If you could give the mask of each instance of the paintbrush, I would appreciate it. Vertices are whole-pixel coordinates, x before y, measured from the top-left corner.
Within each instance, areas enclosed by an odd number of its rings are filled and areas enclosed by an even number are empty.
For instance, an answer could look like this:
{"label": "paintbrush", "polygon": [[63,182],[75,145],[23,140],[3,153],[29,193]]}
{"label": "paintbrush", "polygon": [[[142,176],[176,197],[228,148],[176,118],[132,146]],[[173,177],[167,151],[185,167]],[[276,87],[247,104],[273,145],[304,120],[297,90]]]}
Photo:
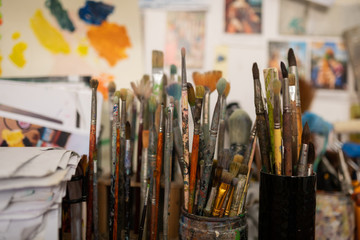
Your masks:
{"label": "paintbrush", "polygon": [[293,173],[298,163],[298,159],[299,155],[297,145],[298,147],[298,133],[297,129],[296,108],[296,95],[295,78],[294,74],[288,73],[289,85],[290,104],[291,110],[291,116],[292,136],[292,161]]}
{"label": "paintbrush", "polygon": [[196,92],[194,114],[193,116],[194,120],[194,131],[192,147],[191,159],[190,168],[190,178],[189,191],[190,189],[189,196],[189,204],[188,211],[189,213],[193,213],[193,208],[195,197],[196,171],[197,173],[198,163],[199,144],[200,122],[201,115],[203,96],[204,98],[204,87],[202,86],[196,86]]}
{"label": "paintbrush", "polygon": [[188,101],[192,115],[193,120],[194,122],[194,118],[195,102],[195,93],[193,85],[189,82],[187,82],[187,87]]}
{"label": "paintbrush", "polygon": [[97,98],[96,94],[98,85],[98,80],[94,79],[90,79],[90,86],[92,91],[91,108],[91,123],[90,130],[89,153],[89,184],[89,189],[88,193],[87,212],[87,220],[86,239],[90,239],[92,238],[93,216],[93,176],[94,168],[93,155],[96,150],[96,137],[97,103]]}
{"label": "paintbrush", "polygon": [[212,187],[210,191],[209,197],[206,205],[203,211],[204,216],[211,216],[212,211],[214,202],[217,195],[217,191],[220,183],[220,180],[223,169],[223,164],[218,164],[216,159],[214,159],[213,162],[213,169],[215,169],[213,176],[212,183]]}
{"label": "paintbrush", "polygon": [[229,216],[230,212],[231,206],[232,203],[235,190],[236,187],[239,181],[239,179],[237,178],[233,178],[232,182],[231,183],[231,189],[228,200],[226,201],[226,205],[225,209],[224,216]]}
{"label": "paintbrush", "polygon": [[219,122],[220,113],[221,107],[221,102],[222,96],[226,87],[226,81],[223,77],[218,81],[217,85],[218,97],[213,114],[210,132],[209,141],[205,153],[205,159],[204,170],[203,175],[201,181],[200,192],[198,206],[198,215],[202,215],[203,210],[205,206],[208,190],[212,169],[214,152],[216,143],[217,133]]}
{"label": "paintbrush", "polygon": [[[243,193],[246,181],[247,168],[240,168],[237,176],[238,182],[234,188],[235,188],[233,195],[233,199],[231,205],[229,215],[231,217],[237,216],[237,213],[240,205],[242,193]],[[235,161],[235,157],[241,155],[235,155],[234,160]],[[241,160],[236,160],[236,161],[240,161]]]}
{"label": "paintbrush", "polygon": [[263,70],[265,82],[266,98],[268,116],[269,126],[269,130],[271,149],[270,155],[271,157],[271,166],[274,165],[274,161],[275,159],[274,154],[275,150],[274,141],[274,118],[273,114],[274,108],[273,110],[274,101],[273,86],[272,84],[274,79],[278,79],[278,75],[277,68],[267,68]]}
{"label": "paintbrush", "polygon": [[270,155],[271,148],[270,147],[270,138],[268,129],[267,125],[266,116],[265,106],[264,106],[262,93],[260,80],[259,75],[259,70],[257,64],[258,63],[254,63],[252,69],[254,84],[254,98],[256,113],[256,124],[257,134],[259,138],[259,142],[261,155],[262,167],[265,172],[269,173],[271,172]]}
{"label": "paintbrush", "polygon": [[160,183],[163,158],[163,144],[164,138],[163,134],[164,130],[164,123],[163,104],[161,104],[160,113],[160,119],[158,135],[157,150],[156,161],[156,165],[155,172],[156,170],[155,187],[155,205],[153,201],[151,219],[151,239],[156,239],[157,235],[158,223],[158,218],[160,195],[160,189],[161,183]]}
{"label": "paintbrush", "polygon": [[97,149],[95,149],[94,154],[94,158],[93,156],[94,161],[93,182],[93,212],[94,236],[94,240],[98,240],[99,238],[99,227],[98,208],[98,191],[97,174],[98,162]]}
{"label": "paintbrush", "polygon": [[163,239],[166,240],[168,239],[168,231],[169,233],[168,224],[168,217],[170,213],[169,210],[170,200],[171,178],[171,163],[172,159],[173,141],[173,135],[172,130],[173,126],[172,125],[173,119],[174,99],[170,96],[169,103],[170,101],[169,106],[167,111],[166,128],[165,144],[164,163],[165,188],[164,189],[164,200],[163,223]]}
{"label": "paintbrush", "polygon": [[163,68],[163,60],[164,60],[162,51],[154,50],[152,52],[152,85],[153,87],[152,92],[157,98],[158,102],[162,102],[163,90],[164,85],[163,82],[164,73]]}
{"label": "paintbrush", "polygon": [[131,217],[130,190],[131,165],[132,158],[131,143],[131,129],[130,124],[127,120],[126,124],[125,133],[126,144],[125,142],[125,157],[124,161],[125,173],[125,239],[128,240],[130,239],[130,229]]}
{"label": "paintbrush", "polygon": [[309,142],[311,137],[311,133],[308,125],[306,121],[302,134],[301,139],[301,149],[298,163],[297,170],[297,176],[307,176],[307,166],[308,154]]}
{"label": "paintbrush", "polygon": [[280,175],[282,175],[282,143],[281,116],[281,105],[280,101],[281,81],[278,79],[274,79],[272,85],[273,85],[274,101],[273,109],[274,125],[274,145],[275,167],[275,174]]}
{"label": "paintbrush", "polygon": [[118,174],[119,182],[119,209],[118,207],[119,215],[118,220],[120,228],[118,228],[118,232],[116,236],[121,237],[121,232],[124,228],[125,224],[125,188],[124,190],[125,184],[125,177],[124,179],[125,173],[124,165],[125,157],[125,149],[126,135],[125,137],[126,131],[126,123],[127,119],[126,114],[127,113],[126,109],[127,89],[123,88],[120,91],[121,106],[120,113],[120,146],[119,169],[119,176]]}
{"label": "paintbrush", "polygon": [[143,233],[144,229],[146,216],[147,210],[147,205],[149,196],[150,188],[152,188],[153,180],[152,178],[151,182],[148,178],[146,188],[146,192],[145,196],[144,203],[142,210],[141,220],[140,222],[139,229],[138,240],[142,240]]}
{"label": "paintbrush", "polygon": [[232,174],[231,174],[225,170],[223,170],[222,173],[220,181],[220,185],[217,194],[214,204],[214,207],[212,212],[212,216],[217,217],[221,216],[220,215],[221,208],[225,200],[227,194],[230,188],[231,183],[233,178],[234,178]]}
{"label": "paintbrush", "polygon": [[[186,53],[184,48],[181,49],[182,65],[182,73],[181,77],[182,81],[182,96],[181,100],[182,114],[182,132],[183,136],[184,158],[185,165],[189,165],[189,129],[188,108],[187,82],[186,70],[185,55]],[[189,173],[187,168],[184,168],[184,207],[186,211],[188,210],[189,198]]]}
{"label": "paintbrush", "polygon": [[[179,126],[177,126],[178,121],[174,116],[173,123],[174,145],[176,151],[178,156],[178,160],[182,174],[183,178],[184,176],[184,171],[185,167],[187,170],[186,170],[188,173],[188,165],[184,162],[183,145],[182,140],[182,136],[181,131]],[[174,113],[176,112],[175,110]]]}
{"label": "paintbrush", "polygon": [[[114,180],[115,184],[114,193],[114,210],[113,217],[114,215],[113,226],[113,232],[112,239],[117,239],[118,235],[119,215],[119,188],[120,176],[119,178],[120,172],[120,162],[119,164],[120,158],[120,118],[118,117],[116,124],[116,156],[115,173]],[[118,99],[120,100],[120,91],[118,91],[114,94],[119,97]],[[118,102],[119,110],[120,113],[120,102]]]}
{"label": "paintbrush", "polygon": [[111,153],[112,159],[111,177],[110,196],[110,200],[109,229],[109,239],[113,239],[113,230],[115,210],[115,205],[118,206],[115,203],[115,192],[117,192],[116,183],[117,183],[116,179],[117,173],[118,175],[117,161],[118,157],[117,150],[117,141],[118,133],[117,129],[119,118],[118,116],[119,110],[118,106],[120,93],[119,91],[116,91],[113,98],[114,105],[113,106],[113,113],[112,134],[112,155]]}
{"label": "paintbrush", "polygon": [[299,85],[299,79],[297,66],[296,59],[294,52],[292,48],[290,48],[288,52],[289,74],[290,73],[294,74],[295,78],[296,98],[296,112],[297,132],[297,156],[299,156],[300,150],[302,146],[301,138],[302,132],[302,128],[301,109],[300,88]]}
{"label": "paintbrush", "polygon": [[[116,88],[116,84],[112,81],[108,84],[108,92],[109,112],[110,130],[110,137],[112,136],[112,132],[113,114],[113,99]],[[112,159],[112,144],[111,140],[109,145],[110,149],[110,159]],[[110,160],[110,172],[112,172],[112,164]]]}
{"label": "paintbrush", "polygon": [[255,136],[252,147],[250,158],[248,161],[248,169],[245,183],[244,188],[244,190],[241,196],[240,206],[239,206],[237,215],[244,213],[246,204],[246,200],[248,188],[250,176],[252,163],[253,161],[256,148],[257,137]]}
{"label": "paintbrush", "polygon": [[240,109],[236,109],[230,116],[228,122],[229,120],[229,132],[230,144],[230,148],[232,155],[233,156],[237,154],[244,155],[246,150],[246,144],[248,143],[248,139],[249,139],[252,122],[249,116],[244,110]]}
{"label": "paintbrush", "polygon": [[174,83],[174,82],[179,83],[180,81],[180,79],[178,75],[177,74],[177,69],[176,65],[172,64],[170,66],[170,79],[169,84]]}
{"label": "paintbrush", "polygon": [[314,174],[313,170],[313,166],[315,159],[315,148],[313,143],[311,142],[309,142],[308,156],[307,171],[307,176],[312,176]]}
{"label": "paintbrush", "polygon": [[220,118],[218,134],[217,147],[217,158],[220,159],[222,158],[222,152],[224,148],[225,138],[225,132],[226,126],[225,122],[226,108],[226,98],[228,95],[230,91],[230,84],[231,83],[227,82],[226,87],[224,92],[224,96],[222,100],[222,108]]}
{"label": "paintbrush", "polygon": [[194,207],[193,212],[197,212],[197,205],[199,196],[200,188],[200,180],[203,172],[204,166],[204,160],[200,160],[199,163],[197,174],[197,182],[195,196]]}
{"label": "paintbrush", "polygon": [[[155,124],[155,115],[157,108],[157,96],[153,95],[149,98],[148,102],[149,108],[149,120],[150,124],[149,129],[149,137],[148,158],[148,165],[147,178],[151,179],[153,175],[153,171],[155,170],[156,166],[157,146],[157,132]],[[151,192],[150,195],[152,194]]]}
{"label": "paintbrush", "polygon": [[132,125],[131,132],[131,152],[132,157],[131,166],[130,171],[131,169],[131,176],[135,170],[134,168],[133,170],[133,166],[135,166],[135,162],[137,161],[136,156],[134,153],[135,147],[135,142],[137,137],[136,133],[137,117],[138,116],[137,111],[137,104],[133,99],[131,106],[131,127]]}
{"label": "paintbrush", "polygon": [[291,107],[290,103],[289,84],[288,73],[285,65],[282,61],[281,63],[281,68],[283,79],[283,91],[282,89],[283,97],[283,136],[284,158],[284,171],[286,176],[292,176],[292,126]]}

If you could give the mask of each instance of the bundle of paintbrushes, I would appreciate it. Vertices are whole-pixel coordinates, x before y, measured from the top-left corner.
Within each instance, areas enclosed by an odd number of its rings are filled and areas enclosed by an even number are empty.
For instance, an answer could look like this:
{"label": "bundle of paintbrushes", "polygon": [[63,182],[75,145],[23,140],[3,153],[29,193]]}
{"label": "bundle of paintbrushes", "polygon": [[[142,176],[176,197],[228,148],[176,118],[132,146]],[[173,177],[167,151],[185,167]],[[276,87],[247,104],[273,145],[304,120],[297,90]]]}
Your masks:
{"label": "bundle of paintbrushes", "polygon": [[[263,70],[264,76],[265,88],[266,94],[264,99],[261,88],[259,71],[256,63],[253,64],[254,93],[256,116],[256,120],[257,136],[259,139],[260,152],[262,164],[262,171],[278,175],[295,176],[308,176],[312,174],[312,165],[314,161],[313,153],[309,152],[309,145],[313,145],[310,140],[311,134],[309,127],[306,122],[303,130],[301,119],[301,108],[299,82],[296,60],[293,50],[290,48],[288,52],[288,69],[282,61],[281,63],[282,81],[279,80],[278,73],[276,68],[268,68]],[[280,96],[282,91],[282,99]]]}

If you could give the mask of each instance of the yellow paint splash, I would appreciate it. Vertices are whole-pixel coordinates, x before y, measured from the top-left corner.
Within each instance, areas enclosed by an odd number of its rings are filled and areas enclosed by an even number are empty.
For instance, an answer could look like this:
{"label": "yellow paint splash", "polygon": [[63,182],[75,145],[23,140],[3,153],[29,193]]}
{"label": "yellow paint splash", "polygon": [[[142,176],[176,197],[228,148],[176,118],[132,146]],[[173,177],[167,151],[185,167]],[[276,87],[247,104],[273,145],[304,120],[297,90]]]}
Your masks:
{"label": "yellow paint splash", "polygon": [[30,24],[33,31],[35,35],[43,46],[44,47],[51,52],[55,54],[62,53],[66,54],[70,53],[70,47],[60,32],[47,21],[44,17],[41,11],[42,10],[37,10],[33,16],[30,20]]}
{"label": "yellow paint splash", "polygon": [[10,60],[17,66],[21,68],[26,64],[26,61],[24,55],[24,51],[26,50],[27,46],[28,45],[24,42],[19,42],[13,46],[12,52],[9,56]]}
{"label": "yellow paint splash", "polygon": [[114,23],[109,23],[105,21],[99,26],[91,26],[88,31],[87,35],[91,44],[96,50],[100,56],[106,59],[111,66],[113,66],[120,60],[127,58],[126,49],[132,46],[125,27]]}
{"label": "yellow paint splash", "polygon": [[14,32],[12,35],[12,39],[15,40],[19,38],[20,37],[20,33],[18,32]]}
{"label": "yellow paint splash", "polygon": [[77,48],[77,51],[80,56],[82,56],[82,57],[87,55],[88,53],[88,46],[85,44],[80,43]]}
{"label": "yellow paint splash", "polygon": [[11,131],[7,129],[4,129],[2,132],[2,137],[7,143],[9,147],[24,147],[24,145],[22,141],[24,137],[24,136],[21,131],[22,130],[13,130]]}
{"label": "yellow paint splash", "polygon": [[0,54],[0,77],[2,74],[2,70],[1,63],[3,58]]}

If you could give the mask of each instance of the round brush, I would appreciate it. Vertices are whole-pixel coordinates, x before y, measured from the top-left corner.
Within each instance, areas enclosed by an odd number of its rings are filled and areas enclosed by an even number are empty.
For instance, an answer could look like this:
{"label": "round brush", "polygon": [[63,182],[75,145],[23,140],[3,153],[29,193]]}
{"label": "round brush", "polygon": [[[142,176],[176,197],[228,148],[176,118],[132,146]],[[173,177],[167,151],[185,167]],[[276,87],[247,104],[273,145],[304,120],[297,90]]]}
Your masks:
{"label": "round brush", "polygon": [[233,156],[236,154],[244,155],[250,134],[251,126],[252,126],[252,122],[249,116],[244,110],[240,109],[237,109],[230,115],[229,120],[229,127],[230,149]]}

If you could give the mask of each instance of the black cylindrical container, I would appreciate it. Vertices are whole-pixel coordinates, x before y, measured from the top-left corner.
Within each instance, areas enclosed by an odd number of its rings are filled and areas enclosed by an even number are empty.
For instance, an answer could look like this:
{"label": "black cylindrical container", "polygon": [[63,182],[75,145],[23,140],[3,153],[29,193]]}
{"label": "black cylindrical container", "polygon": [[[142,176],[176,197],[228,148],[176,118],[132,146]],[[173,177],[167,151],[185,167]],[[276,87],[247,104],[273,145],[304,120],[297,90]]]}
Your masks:
{"label": "black cylindrical container", "polygon": [[308,240],[315,239],[315,220],[316,198],[316,175],[304,177],[290,176],[280,176],[261,172],[260,183],[260,191],[259,230],[259,240],[270,239],[295,239]]}

